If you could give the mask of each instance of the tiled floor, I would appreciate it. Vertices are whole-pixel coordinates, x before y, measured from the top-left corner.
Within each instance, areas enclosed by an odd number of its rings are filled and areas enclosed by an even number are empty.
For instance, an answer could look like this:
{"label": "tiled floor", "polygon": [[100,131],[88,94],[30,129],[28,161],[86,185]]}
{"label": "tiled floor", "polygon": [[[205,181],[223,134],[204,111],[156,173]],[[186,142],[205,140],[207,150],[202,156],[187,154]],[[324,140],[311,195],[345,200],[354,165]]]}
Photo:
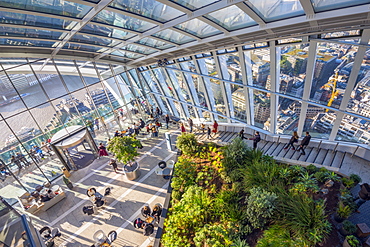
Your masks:
{"label": "tiled floor", "polygon": [[[97,230],[103,230],[106,234],[112,230],[118,231],[118,239],[114,242],[116,246],[147,246],[154,242],[155,231],[150,237],[143,236],[143,231],[134,228],[132,224],[133,220],[141,216],[140,211],[144,204],[148,204],[153,207],[157,203],[163,204],[169,182],[161,176],[156,175],[155,170],[159,161],[175,159],[175,152],[167,150],[167,146],[164,138],[164,134],[167,130],[161,129],[159,137],[150,139],[143,141],[144,148],[140,150],[140,155],[137,159],[141,168],[141,176],[133,182],[126,179],[122,171],[122,164],[119,166],[120,170],[117,175],[108,164],[110,158],[103,158],[95,161],[87,167],[79,170],[72,173],[70,179],[74,185],[74,189],[70,190],[64,185],[61,179],[56,180],[57,184],[61,185],[67,194],[67,197],[45,212],[40,212],[35,215],[30,215],[34,224],[38,228],[47,225],[53,227],[59,227],[63,235],[57,240],[57,246],[90,246],[94,244],[93,235]],[[96,187],[100,193],[104,194],[105,188],[110,187],[112,192],[107,198],[107,204],[95,214],[90,216],[83,214],[82,207],[88,205],[92,205],[87,196],[85,191],[90,187]],[[175,143],[177,131],[172,129],[172,141]]]}

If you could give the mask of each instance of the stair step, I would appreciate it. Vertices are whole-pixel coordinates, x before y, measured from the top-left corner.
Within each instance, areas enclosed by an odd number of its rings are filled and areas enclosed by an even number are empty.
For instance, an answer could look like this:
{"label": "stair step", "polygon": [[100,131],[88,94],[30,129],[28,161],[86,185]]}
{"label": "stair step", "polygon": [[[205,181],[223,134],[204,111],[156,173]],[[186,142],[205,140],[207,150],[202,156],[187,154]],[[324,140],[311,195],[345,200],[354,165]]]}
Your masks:
{"label": "stair step", "polygon": [[[301,152],[292,150],[291,152],[294,152],[292,156],[291,155],[291,159],[295,160],[299,160],[299,159],[302,155],[301,156]],[[307,153],[306,154],[307,156]]]}
{"label": "stair step", "polygon": [[272,142],[272,146],[271,144],[267,150],[266,148],[264,154],[272,156],[272,154],[275,149],[278,145],[278,143]]}
{"label": "stair step", "polygon": [[331,165],[333,167],[340,168],[342,162],[345,155],[345,153],[337,151],[336,150],[334,158]]}
{"label": "stair step", "polygon": [[[276,148],[272,154],[272,156],[280,156],[281,152],[285,152],[284,147],[286,145],[283,143],[279,143],[279,144]],[[282,151],[283,149],[284,151]]]}
{"label": "stair step", "polygon": [[318,153],[314,162],[314,163],[319,164],[323,164],[324,161],[328,152],[328,150],[322,149],[320,149],[319,153]]}
{"label": "stair step", "polygon": [[335,156],[336,152],[331,151],[333,150],[328,150],[328,151],[324,160],[322,164],[326,166],[332,166],[333,158],[334,160]]}
{"label": "stair step", "polygon": [[306,152],[306,153],[308,156],[306,160],[306,162],[313,163],[315,163],[315,160],[319,151],[317,148],[312,148],[312,151],[308,154],[308,152]]}

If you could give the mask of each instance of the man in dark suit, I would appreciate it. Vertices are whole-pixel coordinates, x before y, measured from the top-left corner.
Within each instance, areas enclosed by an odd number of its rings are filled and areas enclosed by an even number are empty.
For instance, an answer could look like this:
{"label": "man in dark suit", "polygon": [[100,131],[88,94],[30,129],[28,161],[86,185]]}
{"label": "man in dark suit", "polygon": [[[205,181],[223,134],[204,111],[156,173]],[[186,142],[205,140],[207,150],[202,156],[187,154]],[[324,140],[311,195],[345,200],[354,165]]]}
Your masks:
{"label": "man in dark suit", "polygon": [[297,151],[301,151],[301,154],[304,155],[305,155],[305,153],[304,148],[308,146],[310,141],[311,137],[309,133],[310,132],[306,132],[306,135],[301,142],[301,143],[298,149],[297,150]]}

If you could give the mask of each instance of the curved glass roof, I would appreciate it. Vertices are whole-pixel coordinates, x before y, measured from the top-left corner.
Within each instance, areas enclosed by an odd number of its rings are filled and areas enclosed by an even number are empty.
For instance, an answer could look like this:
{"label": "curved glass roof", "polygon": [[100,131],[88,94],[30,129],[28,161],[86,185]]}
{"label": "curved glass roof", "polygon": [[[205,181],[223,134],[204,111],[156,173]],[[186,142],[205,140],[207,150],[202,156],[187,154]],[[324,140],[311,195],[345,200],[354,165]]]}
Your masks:
{"label": "curved glass roof", "polygon": [[[180,50],[189,50],[198,45],[208,46],[212,49],[224,47],[228,44],[235,45],[258,40],[275,38],[287,35],[287,31],[281,32],[279,28],[289,27],[289,32],[306,33],[325,30],[326,19],[328,32],[340,28],[349,28],[357,25],[363,25],[360,14],[367,14],[370,6],[370,0],[236,0],[232,1],[196,0],[74,0],[67,1],[30,0],[0,0],[0,47],[13,47],[5,52],[23,52],[28,49],[27,53],[35,53],[34,57],[56,57],[61,50],[64,55],[87,57],[97,60],[112,57],[129,57],[129,65],[152,63],[167,53],[176,53]],[[342,16],[359,15],[358,19],[348,17],[348,23],[344,24],[345,20]],[[319,15],[324,11],[326,15]],[[339,13],[343,8],[347,9]],[[357,24],[352,21],[357,20]]]}

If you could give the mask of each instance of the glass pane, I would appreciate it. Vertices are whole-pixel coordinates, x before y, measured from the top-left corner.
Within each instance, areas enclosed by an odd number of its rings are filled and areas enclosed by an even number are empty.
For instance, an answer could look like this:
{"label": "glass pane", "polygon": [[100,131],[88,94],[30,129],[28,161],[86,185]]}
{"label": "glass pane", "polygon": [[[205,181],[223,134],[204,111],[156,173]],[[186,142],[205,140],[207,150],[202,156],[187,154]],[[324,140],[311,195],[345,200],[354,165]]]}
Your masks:
{"label": "glass pane", "polygon": [[192,34],[198,37],[203,38],[222,33],[222,32],[217,29],[198,19],[193,19],[191,20],[175,26],[177,28]]}
{"label": "glass pane", "polygon": [[131,30],[142,32],[144,32],[156,26],[157,25],[142,20],[127,16],[113,12],[105,10],[103,10],[97,14],[93,19],[93,21],[99,22],[105,24],[107,24]]}
{"label": "glass pane", "polygon": [[[325,108],[312,105],[308,105],[308,107],[305,122],[304,120],[304,125],[303,132],[304,132],[308,131],[312,137],[324,139],[328,139],[332,129],[332,126],[328,125],[326,126],[328,127],[323,127],[324,123],[321,119],[327,114],[332,114],[336,119],[336,115],[335,112],[329,111]],[[299,106],[297,106],[296,113],[300,112]]]}
{"label": "glass pane", "polygon": [[230,53],[226,55],[222,55],[218,56],[220,63],[220,65],[223,76],[224,79],[243,84],[242,83],[242,77],[238,53]]}
{"label": "glass pane", "polygon": [[247,75],[252,75],[253,85],[254,86],[262,88],[267,88],[267,81],[270,74],[270,50],[268,49],[255,49],[257,50],[245,51],[244,54],[245,54],[246,66]]}
{"label": "glass pane", "polygon": [[365,117],[370,117],[370,112],[368,111],[370,103],[369,102],[369,85],[370,87],[369,76],[370,74],[369,69],[370,59],[369,61],[370,53],[370,49],[367,49],[365,54],[361,68],[356,80],[356,83],[354,89],[351,94],[350,98],[349,103],[346,110]]}
{"label": "glass pane", "polygon": [[180,33],[172,30],[167,29],[162,31],[161,31],[153,35],[154,36],[173,42],[177,44],[184,44],[196,40]]}
{"label": "glass pane", "polygon": [[247,121],[247,114],[246,101],[245,94],[248,92],[245,92],[245,88],[239,86],[233,85],[232,92],[232,101],[234,112],[234,118],[242,121],[245,122]]}
{"label": "glass pane", "polygon": [[54,65],[52,61],[49,61],[44,67],[43,64],[36,63],[32,63],[31,65],[38,79],[41,83],[49,99],[57,98],[68,93],[66,89],[62,83]]}
{"label": "glass pane", "polygon": [[145,45],[156,48],[163,50],[161,49],[167,49],[175,46],[172,45],[167,43],[166,43],[162,41],[147,37],[138,41],[137,43]]}
{"label": "glass pane", "polygon": [[182,0],[169,0],[173,2],[174,2],[191,10],[195,10],[203,7],[214,3],[219,1],[221,0],[204,0],[200,1]]}
{"label": "glass pane", "polygon": [[68,44],[64,45],[62,49],[73,50],[78,50],[92,52],[101,53],[109,49],[107,48],[105,48],[93,46],[83,45],[79,44],[67,43]]}
{"label": "glass pane", "polygon": [[31,108],[42,103],[46,102],[48,99],[42,90],[38,80],[34,74],[33,74],[29,65],[23,65],[18,67],[14,68],[8,70],[7,73],[13,75],[11,79],[12,79],[14,85],[17,90],[22,98],[22,99],[28,108]]}
{"label": "glass pane", "polygon": [[161,3],[153,0],[141,0],[137,1],[121,0],[116,0],[109,5],[112,7],[129,12],[143,16],[162,22],[166,22],[173,19],[178,17],[184,14],[183,12]]}
{"label": "glass pane", "polygon": [[[13,75],[11,74],[9,75],[10,79],[6,76],[4,72],[0,72],[0,79],[2,83],[0,85],[2,95],[0,99],[0,110],[1,114],[3,117],[7,117],[12,115],[25,109],[26,108],[21,98],[17,93],[14,88],[12,83],[10,80],[11,80],[17,81],[17,78],[24,78],[17,75]],[[29,94],[28,94],[26,95],[21,95],[28,98]],[[22,86],[27,88],[27,85]]]}
{"label": "glass pane", "polygon": [[63,66],[58,65],[58,69],[63,79],[65,84],[66,84],[69,91],[69,92],[73,92],[85,86],[84,85],[79,75],[78,71],[73,62],[74,61],[59,60],[55,60],[56,65],[57,64],[66,64]]}
{"label": "glass pane", "polygon": [[308,44],[301,44],[297,45],[281,46],[280,69],[280,79],[279,92],[285,94],[293,96],[300,98],[303,96],[304,81],[306,74],[306,69],[308,57]]}
{"label": "glass pane", "polygon": [[299,0],[250,0],[244,3],[248,5],[263,19],[267,22],[293,17],[301,15],[304,15],[304,11],[301,5]]}
{"label": "glass pane", "polygon": [[206,15],[205,16],[209,19],[222,26],[228,30],[230,31],[239,29],[258,24],[243,11],[233,4],[232,6],[220,10]]}
{"label": "glass pane", "polygon": [[151,49],[147,47],[145,47],[133,44],[128,44],[130,45],[127,45],[121,48],[123,50],[131,51],[141,53],[147,55],[157,52],[157,50]]}
{"label": "glass pane", "polygon": [[[368,131],[370,122],[360,118],[348,115],[345,115],[342,120],[336,137],[336,140],[342,141],[346,141],[358,143],[359,142],[368,144],[370,140],[370,132]],[[322,118],[326,121],[324,122],[332,125],[335,119],[335,116],[327,116],[326,118]]]}
{"label": "glass pane", "polygon": [[93,63],[89,62],[81,61],[76,61],[76,63],[78,67],[78,69],[82,75],[85,83],[86,85],[90,85],[95,83],[99,81],[99,77],[98,76],[95,68]]}
{"label": "glass pane", "polygon": [[62,32],[58,32],[45,30],[36,29],[32,29],[8,27],[1,26],[0,29],[0,35],[3,36],[16,36],[23,37],[38,38],[51,39],[58,40],[62,39],[66,35]]}
{"label": "glass pane", "polygon": [[13,39],[4,38],[0,38],[0,45],[13,46],[20,46],[39,47],[54,47],[55,43],[55,42],[46,41],[34,40]]}
{"label": "glass pane", "polygon": [[211,79],[211,89],[212,89],[215,101],[215,105],[216,111],[224,115],[226,115],[226,110],[225,103],[222,92],[220,83],[222,83],[219,80]]}
{"label": "glass pane", "polygon": [[340,38],[348,36],[359,36],[361,35],[361,31],[359,30],[351,30],[347,31],[333,32],[321,34],[321,38]]}
{"label": "glass pane", "polygon": [[91,44],[96,45],[108,46],[110,47],[115,45],[119,43],[119,41],[114,41],[110,39],[101,38],[93,36],[90,36],[82,34],[75,34],[70,40],[71,42],[75,42]]}
{"label": "glass pane", "polygon": [[42,27],[48,27],[56,29],[69,30],[71,30],[77,23],[77,22],[60,19],[53,18],[33,15],[17,13],[6,12],[0,11],[0,23],[14,24],[31,26]]}
{"label": "glass pane", "polygon": [[[207,75],[218,78],[219,77],[218,72],[216,68],[216,64],[214,58],[212,57],[208,57],[210,58],[199,59],[198,62],[201,68],[201,74]],[[202,65],[204,66],[201,66]]]}
{"label": "glass pane", "polygon": [[333,43],[319,43],[318,45],[317,58],[315,66],[314,77],[310,96],[310,100],[332,107],[339,108],[348,80],[353,64],[355,54],[357,53],[358,47],[353,45]]}
{"label": "glass pane", "polygon": [[82,18],[93,8],[88,6],[72,2],[64,1],[57,1],[52,4],[47,0],[40,0],[36,1],[24,0],[18,1],[8,0],[4,0],[0,2],[0,7],[5,7],[17,9],[28,10],[40,12],[44,13],[75,17],[83,19]]}
{"label": "glass pane", "polygon": [[86,94],[87,101],[89,102],[89,105],[91,109],[97,109],[101,116],[103,116],[112,111],[111,102],[112,101],[117,103],[117,101],[112,94],[112,93],[108,92],[104,89],[100,83],[96,83],[98,84],[93,85],[88,88],[90,93],[91,94]]}
{"label": "glass pane", "polygon": [[[188,73],[184,73],[184,76],[186,80],[189,84],[189,89],[191,90],[193,97],[198,97],[193,99],[199,107],[207,108],[206,98],[205,97],[206,93],[205,89],[204,84],[202,81],[201,76],[196,75]],[[195,92],[192,91],[195,90]]]}
{"label": "glass pane", "polygon": [[80,31],[81,33],[85,33],[94,34],[106,37],[110,37],[118,39],[126,40],[136,35],[136,34],[129,32],[121,30],[116,29],[109,27],[98,25],[90,24],[86,24]]}
{"label": "glass pane", "polygon": [[298,127],[299,116],[301,109],[301,103],[297,101],[282,97],[279,97],[278,109],[277,120],[277,131],[276,129],[277,134],[285,134],[290,135],[294,132],[292,131],[297,131]]}
{"label": "glass pane", "polygon": [[270,95],[267,93],[257,90],[253,90],[254,98],[254,116],[252,116],[254,119],[254,126],[258,127],[265,130],[269,130],[270,124],[270,114],[271,110],[270,101]]}
{"label": "glass pane", "polygon": [[143,55],[137,54],[130,52],[129,52],[122,50],[117,51],[117,50],[111,53],[111,54],[124,57],[131,58],[129,59],[134,59],[138,58],[143,57]]}
{"label": "glass pane", "polygon": [[347,7],[360,5],[369,3],[370,1],[368,0],[355,0],[357,1],[349,0],[311,0],[312,3],[314,8],[315,12],[320,12],[334,9],[343,8]]}

